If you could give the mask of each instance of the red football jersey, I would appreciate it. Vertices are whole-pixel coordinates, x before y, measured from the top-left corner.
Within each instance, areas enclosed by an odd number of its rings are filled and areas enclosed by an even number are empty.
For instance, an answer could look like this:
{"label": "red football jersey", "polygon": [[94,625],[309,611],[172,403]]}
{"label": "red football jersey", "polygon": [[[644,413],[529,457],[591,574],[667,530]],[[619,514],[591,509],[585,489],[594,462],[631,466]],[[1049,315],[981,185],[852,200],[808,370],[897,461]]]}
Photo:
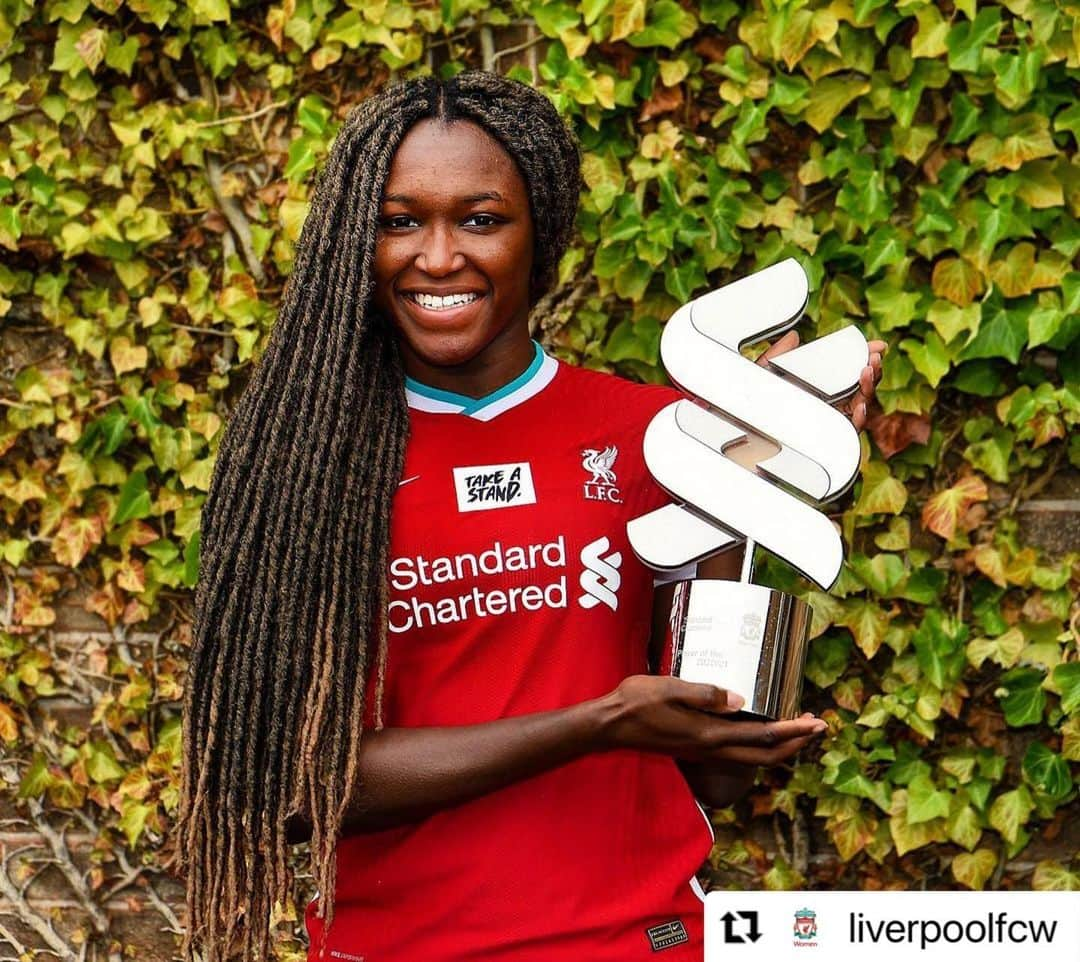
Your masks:
{"label": "red football jersey", "polygon": [[[411,432],[392,516],[388,655],[383,722],[388,727],[465,725],[563,707],[608,694],[628,675],[646,672],[655,574],[637,560],[626,539],[626,522],[669,501],[643,465],[642,435],[653,414],[680,394],[670,388],[643,385],[561,363],[537,346],[533,364],[514,381],[476,401],[408,381]],[[338,841],[335,916],[322,959],[350,962],[700,962],[703,952],[701,889],[694,875],[712,847],[712,829],[671,757],[619,749],[594,753],[406,826],[343,837]],[[316,915],[317,897],[306,908],[311,960],[317,959],[322,922]]]}

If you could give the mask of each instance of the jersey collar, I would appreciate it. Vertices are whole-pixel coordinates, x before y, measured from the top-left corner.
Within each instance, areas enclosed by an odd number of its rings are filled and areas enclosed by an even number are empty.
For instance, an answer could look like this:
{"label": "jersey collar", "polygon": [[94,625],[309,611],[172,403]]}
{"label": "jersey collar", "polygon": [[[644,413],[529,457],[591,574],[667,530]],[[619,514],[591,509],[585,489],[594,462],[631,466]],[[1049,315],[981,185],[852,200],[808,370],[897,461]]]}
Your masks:
{"label": "jersey collar", "polygon": [[538,342],[533,340],[534,352],[533,360],[522,374],[496,390],[480,398],[475,398],[425,385],[406,375],[406,398],[410,408],[433,413],[449,413],[464,414],[477,420],[487,421],[533,397],[549,384],[556,372],[559,363],[554,357],[546,353]]}

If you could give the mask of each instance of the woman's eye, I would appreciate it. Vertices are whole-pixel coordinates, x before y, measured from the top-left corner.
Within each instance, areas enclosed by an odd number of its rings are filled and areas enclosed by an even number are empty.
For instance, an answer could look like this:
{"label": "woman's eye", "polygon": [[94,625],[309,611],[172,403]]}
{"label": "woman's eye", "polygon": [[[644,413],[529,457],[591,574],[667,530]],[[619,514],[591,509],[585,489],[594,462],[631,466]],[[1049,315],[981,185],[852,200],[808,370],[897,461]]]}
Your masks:
{"label": "woman's eye", "polygon": [[413,218],[408,215],[401,214],[385,216],[381,220],[381,227],[392,229],[402,229],[412,226]]}
{"label": "woman's eye", "polygon": [[471,223],[474,226],[487,227],[496,225],[500,221],[494,215],[483,213],[478,213],[469,216],[466,220],[467,224]]}

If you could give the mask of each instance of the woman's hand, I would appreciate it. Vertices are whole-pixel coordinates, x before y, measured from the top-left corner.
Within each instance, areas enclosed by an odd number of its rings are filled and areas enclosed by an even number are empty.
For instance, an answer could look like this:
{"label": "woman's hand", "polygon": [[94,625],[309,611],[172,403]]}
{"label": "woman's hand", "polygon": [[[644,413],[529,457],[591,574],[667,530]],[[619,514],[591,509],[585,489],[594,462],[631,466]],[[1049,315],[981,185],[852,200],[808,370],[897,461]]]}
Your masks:
{"label": "woman's hand", "polygon": [[731,763],[754,766],[778,764],[788,759],[825,730],[825,722],[808,713],[794,720],[763,722],[723,717],[738,710],[744,702],[741,697],[712,685],[688,682],[671,676],[635,675],[624,680],[612,693],[602,700],[603,708],[599,739],[601,748],[629,748],[666,754],[681,760],[702,763]]}
{"label": "woman's hand", "polygon": [[[881,377],[882,369],[882,357],[887,349],[886,341],[872,340],[868,342],[869,354],[869,361],[860,374],[858,391],[838,407],[847,414],[856,430],[861,431],[866,424],[870,402],[874,397],[876,386]],[[766,366],[769,359],[792,350],[800,344],[798,332],[789,331],[766,349],[758,358],[757,363]]]}

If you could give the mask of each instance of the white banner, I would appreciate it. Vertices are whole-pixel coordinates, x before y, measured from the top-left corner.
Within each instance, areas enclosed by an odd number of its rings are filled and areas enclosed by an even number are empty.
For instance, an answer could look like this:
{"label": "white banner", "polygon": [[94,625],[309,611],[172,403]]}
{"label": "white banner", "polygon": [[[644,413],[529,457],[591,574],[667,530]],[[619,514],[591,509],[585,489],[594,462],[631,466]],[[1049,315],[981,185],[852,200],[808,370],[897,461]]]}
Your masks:
{"label": "white banner", "polygon": [[956,961],[958,952],[973,951],[980,962],[1016,962],[1017,957],[1040,958],[1055,962],[1080,961],[1080,892],[981,892],[927,891],[843,892],[839,891],[753,892],[712,891],[705,900],[705,962],[737,962],[741,959],[772,962],[820,960],[831,962],[885,962],[916,959],[920,962]]}

